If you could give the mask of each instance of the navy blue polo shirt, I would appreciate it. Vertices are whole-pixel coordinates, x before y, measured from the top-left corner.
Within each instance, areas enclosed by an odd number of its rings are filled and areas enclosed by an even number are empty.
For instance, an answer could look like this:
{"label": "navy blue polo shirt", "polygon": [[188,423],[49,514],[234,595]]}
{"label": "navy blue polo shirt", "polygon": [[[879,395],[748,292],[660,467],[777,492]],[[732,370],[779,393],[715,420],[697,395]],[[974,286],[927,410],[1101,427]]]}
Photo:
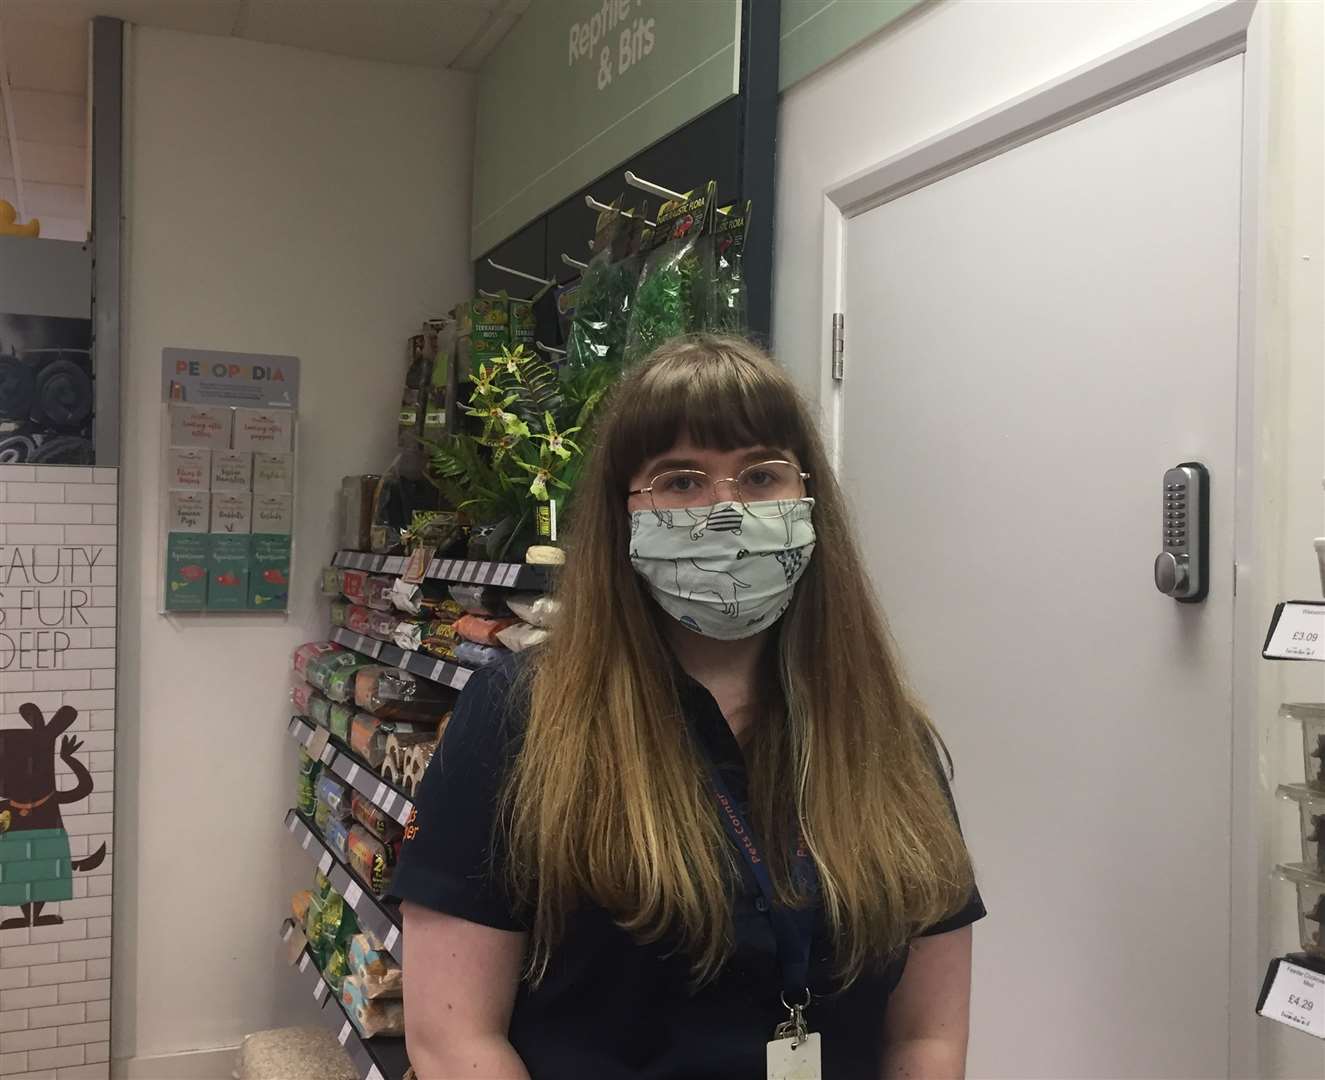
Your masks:
{"label": "navy blue polo shirt", "polygon": [[[765,1076],[765,1044],[786,1013],[779,1003],[781,977],[772,927],[752,881],[735,890],[735,950],[717,978],[693,990],[689,961],[664,942],[640,943],[617,925],[606,911],[587,902],[574,912],[538,989],[522,983],[513,1008],[509,1038],[534,1080],[738,1080]],[[523,732],[527,711],[520,681],[521,661],[515,659],[477,671],[467,686],[419,791],[414,829],[405,843],[390,892],[400,899],[498,929],[527,930],[529,917],[512,904],[501,882],[505,851],[492,823],[502,783]],[[822,1033],[824,1074],[832,1080],[877,1080],[881,1070],[882,1028],[887,1001],[905,969],[905,952],[868,970],[843,992],[836,984],[827,926],[822,922],[814,940],[810,977],[814,1001],[807,1015],[811,1029]],[[748,799],[746,774],[739,748],[711,694],[688,679],[681,686],[682,709],[704,751],[719,768],[738,802]],[[984,916],[985,910],[977,893],[959,914],[924,932],[934,934],[959,929]]]}

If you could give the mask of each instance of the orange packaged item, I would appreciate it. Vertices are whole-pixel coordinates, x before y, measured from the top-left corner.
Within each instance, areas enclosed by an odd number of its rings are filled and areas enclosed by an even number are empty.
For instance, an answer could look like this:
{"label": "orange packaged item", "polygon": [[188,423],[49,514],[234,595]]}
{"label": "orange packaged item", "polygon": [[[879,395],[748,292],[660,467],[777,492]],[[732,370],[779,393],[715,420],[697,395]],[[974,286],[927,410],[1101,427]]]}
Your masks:
{"label": "orange packaged item", "polygon": [[465,639],[482,645],[497,646],[501,644],[497,636],[500,631],[520,621],[513,618],[493,618],[471,614],[461,617],[455,624],[456,632]]}

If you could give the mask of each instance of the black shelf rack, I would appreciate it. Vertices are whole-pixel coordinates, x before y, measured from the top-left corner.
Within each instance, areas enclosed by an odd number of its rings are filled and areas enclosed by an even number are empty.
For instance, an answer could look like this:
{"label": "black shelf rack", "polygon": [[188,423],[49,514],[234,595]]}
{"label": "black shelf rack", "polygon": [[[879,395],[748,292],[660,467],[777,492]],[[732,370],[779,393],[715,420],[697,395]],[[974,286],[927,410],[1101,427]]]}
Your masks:
{"label": "black shelf rack", "polygon": [[354,911],[360,927],[378,939],[392,956],[400,960],[401,927],[399,914],[393,907],[383,904],[348,865],[344,863],[328,845],[314,824],[294,809],[290,809],[285,817],[286,828],[316,862],[318,870],[328,878],[333,888],[344,897],[346,904]]}
{"label": "black shelf rack", "polygon": [[[518,563],[476,561],[456,559],[433,559],[425,573],[426,580],[495,586],[530,591],[546,591],[550,585],[549,567]],[[390,556],[347,550],[339,550],[333,560],[333,566],[376,573],[399,574],[403,572],[407,561],[405,556]]]}
{"label": "black shelf rack", "polygon": [[378,775],[370,766],[344,747],[330,741],[330,733],[305,716],[292,716],[287,731],[309,753],[324,738],[328,739],[317,756],[324,766],[402,826],[407,825],[414,808],[412,801],[401,791]]}
{"label": "black shelf rack", "polygon": [[[319,1007],[319,1019],[335,1036],[348,1055],[360,1080],[402,1080],[409,1066],[404,1037],[378,1036],[366,1039],[359,1035],[339,999],[323,976],[313,957],[305,945],[292,961],[298,979]],[[291,919],[282,924],[281,939],[289,945],[295,942],[303,942],[302,934]]]}
{"label": "black shelf rack", "polygon": [[387,665],[401,668],[421,677],[457,690],[462,689],[468,681],[474,670],[451,661],[440,660],[420,653],[403,650],[392,644],[351,631],[344,627],[336,627],[331,634],[331,640],[347,648]]}

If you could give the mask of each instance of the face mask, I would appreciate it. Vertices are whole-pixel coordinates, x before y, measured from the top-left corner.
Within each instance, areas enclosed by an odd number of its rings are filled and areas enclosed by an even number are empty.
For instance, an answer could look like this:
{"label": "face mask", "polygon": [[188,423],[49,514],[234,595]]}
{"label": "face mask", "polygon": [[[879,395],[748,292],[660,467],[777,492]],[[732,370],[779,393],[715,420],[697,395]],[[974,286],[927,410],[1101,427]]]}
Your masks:
{"label": "face mask", "polygon": [[805,570],[816,541],[810,514],[814,500],[807,498],[788,503],[786,516],[754,516],[740,503],[727,502],[707,508],[668,511],[642,510],[631,512],[631,562],[647,583],[656,602],[679,623],[705,636],[725,640],[746,638],[774,624],[789,605],[796,584]]}

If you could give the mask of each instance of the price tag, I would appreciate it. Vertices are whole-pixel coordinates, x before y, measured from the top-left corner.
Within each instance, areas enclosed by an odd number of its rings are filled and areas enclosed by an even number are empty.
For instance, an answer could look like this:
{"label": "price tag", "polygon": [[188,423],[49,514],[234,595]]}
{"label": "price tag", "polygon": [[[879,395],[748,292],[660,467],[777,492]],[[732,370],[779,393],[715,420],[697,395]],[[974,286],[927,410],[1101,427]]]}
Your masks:
{"label": "price tag", "polygon": [[400,933],[398,928],[392,926],[384,940],[384,947],[389,951],[393,950],[400,937]]}
{"label": "price tag", "polygon": [[1275,966],[1273,980],[1259,1010],[1261,1015],[1325,1040],[1325,976],[1285,960],[1278,960]]}
{"label": "price tag", "polygon": [[337,1036],[341,1046],[344,1046],[348,1040],[350,1034],[351,1028],[349,1021],[345,1021]]}
{"label": "price tag", "polygon": [[388,809],[382,805],[387,790],[386,785],[382,782],[378,782],[373,795],[370,801],[384,809]]}
{"label": "price tag", "polygon": [[385,788],[384,784],[380,786],[384,788],[378,802],[384,813],[392,816],[397,796],[395,792]]}
{"label": "price tag", "polygon": [[323,979],[319,978],[313,990],[313,996],[316,1001],[322,1002],[327,990],[327,985]]}
{"label": "price tag", "polygon": [[306,754],[315,760],[320,760],[330,737],[330,732],[325,728],[318,726],[311,730],[305,742]]}
{"label": "price tag", "polygon": [[304,966],[301,962],[301,956],[306,960],[307,955],[304,951],[307,941],[302,931],[292,925],[291,931],[286,938],[287,954],[288,962],[292,965],[299,963],[302,971]]}
{"label": "price tag", "polygon": [[1268,659],[1307,660],[1325,661],[1325,604],[1297,601],[1278,605],[1263,650],[1263,656]]}
{"label": "price tag", "polygon": [[305,831],[301,844],[302,848],[306,850],[309,848],[312,840],[312,833]]}
{"label": "price tag", "polygon": [[374,1064],[370,1069],[364,1080],[385,1080],[385,1079],[379,1068]]}
{"label": "price tag", "polygon": [[305,971],[310,961],[309,955],[306,952],[300,959],[298,963],[298,968],[300,972]]}
{"label": "price tag", "polygon": [[358,765],[352,762],[345,777],[348,784],[353,784],[360,771]]}
{"label": "price tag", "polygon": [[326,875],[332,864],[332,856],[329,851],[325,851],[319,860],[317,866],[320,873]]}
{"label": "price tag", "polygon": [[346,902],[352,909],[356,909],[359,902],[362,897],[362,890],[356,882],[351,881],[344,892],[344,898]]}

